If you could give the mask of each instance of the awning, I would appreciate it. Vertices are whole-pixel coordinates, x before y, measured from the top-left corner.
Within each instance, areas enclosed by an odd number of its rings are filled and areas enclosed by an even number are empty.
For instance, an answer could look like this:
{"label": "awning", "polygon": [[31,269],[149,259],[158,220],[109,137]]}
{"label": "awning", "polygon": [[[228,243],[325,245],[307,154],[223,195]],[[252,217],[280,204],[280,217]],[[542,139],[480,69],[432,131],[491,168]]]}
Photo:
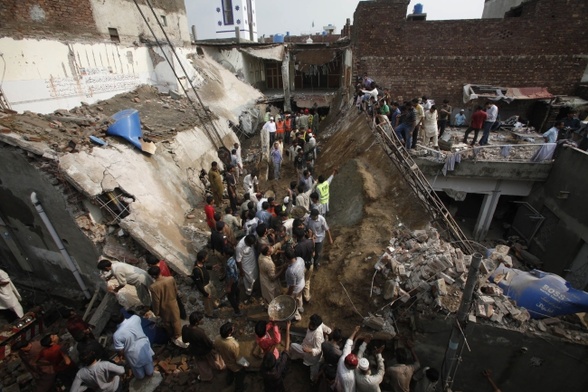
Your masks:
{"label": "awning", "polygon": [[503,100],[507,102],[511,102],[515,100],[527,100],[550,99],[554,97],[545,87],[499,87],[487,85],[480,85],[468,84],[463,86],[463,99],[464,103],[481,98],[493,101]]}
{"label": "awning", "polygon": [[269,60],[279,61],[279,62],[283,61],[284,55],[284,45],[278,45],[276,46],[260,48],[246,47],[239,48],[240,52],[246,53],[254,57]]}

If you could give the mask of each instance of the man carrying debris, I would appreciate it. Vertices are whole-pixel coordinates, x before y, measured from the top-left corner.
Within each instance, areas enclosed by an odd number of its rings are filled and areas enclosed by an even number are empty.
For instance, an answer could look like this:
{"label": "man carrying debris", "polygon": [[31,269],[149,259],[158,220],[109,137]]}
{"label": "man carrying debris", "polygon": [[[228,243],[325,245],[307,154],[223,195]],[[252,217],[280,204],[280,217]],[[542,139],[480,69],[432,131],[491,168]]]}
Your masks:
{"label": "man carrying debris", "polygon": [[322,318],[317,314],[313,314],[310,318],[306,334],[302,344],[292,343],[290,350],[290,355],[293,360],[298,359],[303,359],[304,366],[310,366],[310,376],[311,382],[316,382],[317,380],[320,367],[320,362],[322,355],[322,344],[325,340],[325,336],[331,333],[331,329],[323,323]]}
{"label": "man carrying debris", "polygon": [[215,160],[211,165],[211,168],[208,174],[208,176],[211,186],[211,190],[217,207],[221,207],[223,202],[223,194],[224,190],[223,183],[218,164]]}
{"label": "man carrying debris", "polygon": [[359,361],[355,376],[357,392],[381,392],[379,385],[382,383],[385,372],[384,360],[382,355],[385,345],[383,345],[375,350],[378,370],[376,374],[372,374],[370,368],[370,363],[368,359],[364,357],[364,355],[367,345],[371,342],[371,337],[366,337],[359,349],[358,354]]}
{"label": "man carrying debris", "polygon": [[339,360],[337,368],[337,374],[335,382],[335,391],[340,392],[356,392],[355,375],[355,371],[358,365],[358,359],[356,355],[352,353],[352,350],[360,328],[360,326],[356,326],[351,336],[347,340],[345,344],[341,358]]}
{"label": "man carrying debris", "polygon": [[397,364],[391,366],[386,369],[386,375],[390,377],[394,392],[410,392],[410,384],[413,374],[421,367],[413,348],[413,343],[409,341],[405,343],[412,355],[413,363],[409,365],[407,363],[409,362],[406,348],[396,348],[396,356]]}
{"label": "man carrying debris", "polygon": [[96,267],[103,272],[103,276],[107,280],[112,277],[116,278],[118,285],[117,287],[108,286],[108,290],[113,293],[118,293],[127,283],[133,285],[136,289],[139,300],[147,307],[151,306],[151,298],[149,292],[149,287],[153,282],[153,281],[146,271],[125,263],[117,262],[113,263],[109,260],[105,259],[101,259]]}
{"label": "man carrying debris", "polygon": [[173,338],[173,343],[179,347],[186,348],[187,346],[181,339],[181,325],[180,312],[177,300],[178,290],[174,278],[162,276],[160,268],[156,266],[151,266],[148,271],[149,275],[154,279],[154,283],[149,288],[152,300],[152,310],[154,314],[160,318],[169,335]]}

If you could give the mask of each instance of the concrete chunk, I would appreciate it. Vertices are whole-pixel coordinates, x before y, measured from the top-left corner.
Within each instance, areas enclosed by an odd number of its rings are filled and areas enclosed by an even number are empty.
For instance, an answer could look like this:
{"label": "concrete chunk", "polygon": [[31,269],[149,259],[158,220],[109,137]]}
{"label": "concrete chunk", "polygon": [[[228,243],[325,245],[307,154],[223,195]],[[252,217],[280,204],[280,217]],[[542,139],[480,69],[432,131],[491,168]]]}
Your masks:
{"label": "concrete chunk", "polygon": [[444,279],[441,278],[435,281],[434,280],[434,285],[437,294],[442,296],[447,295],[447,288]]}

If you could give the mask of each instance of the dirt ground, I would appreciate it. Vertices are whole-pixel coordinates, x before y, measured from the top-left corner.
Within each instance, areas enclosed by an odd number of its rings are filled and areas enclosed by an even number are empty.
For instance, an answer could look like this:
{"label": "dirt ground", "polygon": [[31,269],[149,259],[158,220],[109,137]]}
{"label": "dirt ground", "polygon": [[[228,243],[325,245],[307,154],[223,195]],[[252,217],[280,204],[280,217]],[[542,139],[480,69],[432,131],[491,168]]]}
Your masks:
{"label": "dirt ground", "polygon": [[[299,333],[293,337],[293,341],[301,341],[310,316],[315,313],[321,315],[326,325],[341,328],[345,336],[350,334],[354,326],[362,323],[363,319],[354,309],[354,305],[363,317],[376,313],[386,303],[377,296],[370,298],[370,286],[376,262],[389,243],[394,228],[402,224],[414,230],[428,224],[427,215],[406,186],[396,169],[374,139],[364,117],[353,111],[349,113],[334,113],[322,125],[318,137],[319,151],[314,174],[315,179],[321,174],[329,176],[335,169],[339,170],[331,184],[330,211],[326,218],[330,226],[334,244],[325,244],[323,261],[311,280],[311,302],[306,304],[302,320],[292,327]],[[280,180],[260,178],[260,190],[274,190],[278,201],[287,195],[286,189],[290,182],[297,179],[293,164],[285,158]],[[285,379],[288,391],[298,392],[316,390],[309,382],[309,370],[298,361],[293,361]],[[242,354],[249,355],[253,346],[253,322],[237,318],[238,334]],[[222,373],[210,383],[190,383],[190,391],[227,391]],[[260,147],[259,136],[241,141],[244,159],[258,156]],[[256,370],[258,362],[253,364],[246,381],[251,391],[263,390],[262,379]],[[203,326],[212,337],[218,333],[219,321],[207,320]],[[206,230],[201,209],[197,207],[192,213],[197,217],[191,221]],[[173,389],[175,375],[168,375],[159,390],[164,391]],[[248,315],[263,312],[258,304],[243,306]],[[231,316],[228,308],[219,315],[221,320]],[[244,167],[250,171],[255,163],[248,163]],[[404,328],[400,317],[397,326]],[[369,328],[364,328],[364,332],[370,332]],[[350,297],[345,294],[344,286]]]}

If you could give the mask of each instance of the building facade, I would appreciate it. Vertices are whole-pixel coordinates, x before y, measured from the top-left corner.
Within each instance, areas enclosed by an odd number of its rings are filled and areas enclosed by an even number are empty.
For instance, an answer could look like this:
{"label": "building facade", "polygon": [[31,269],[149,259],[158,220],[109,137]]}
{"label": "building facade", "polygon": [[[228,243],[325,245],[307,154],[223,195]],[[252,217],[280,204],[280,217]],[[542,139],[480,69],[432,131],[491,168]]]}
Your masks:
{"label": "building facade", "polygon": [[257,41],[258,37],[257,32],[256,7],[255,0],[217,0],[213,1],[201,0],[185,0],[185,7],[187,12],[188,22],[191,29],[194,40],[202,40],[235,38],[237,29],[241,39],[252,41]]}

